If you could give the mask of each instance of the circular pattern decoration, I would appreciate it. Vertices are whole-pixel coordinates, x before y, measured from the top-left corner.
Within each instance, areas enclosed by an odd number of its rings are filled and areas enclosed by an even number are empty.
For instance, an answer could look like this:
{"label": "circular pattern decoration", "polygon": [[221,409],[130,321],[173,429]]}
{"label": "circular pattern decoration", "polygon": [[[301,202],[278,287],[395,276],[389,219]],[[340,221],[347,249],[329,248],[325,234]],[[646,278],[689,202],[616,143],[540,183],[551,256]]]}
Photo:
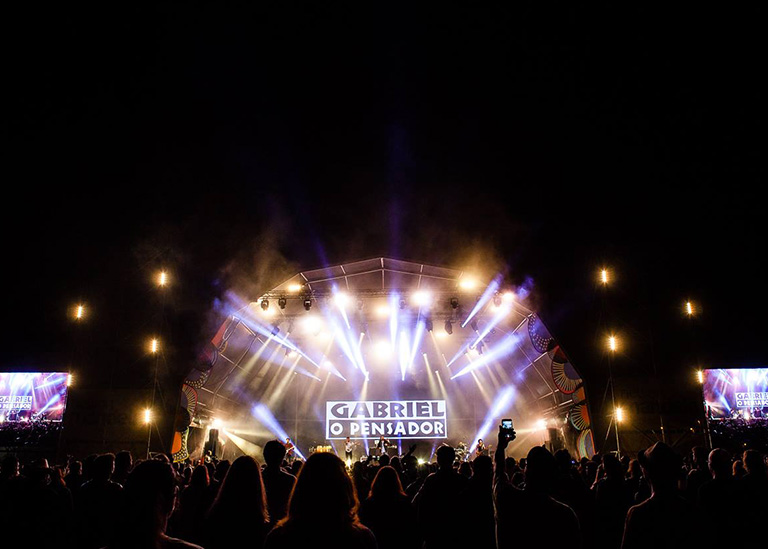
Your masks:
{"label": "circular pattern decoration", "polygon": [[588,412],[586,403],[581,403],[573,405],[569,410],[568,418],[572,426],[579,431],[583,431],[589,428],[591,423]]}
{"label": "circular pattern decoration", "polygon": [[181,407],[187,410],[191,417],[194,417],[196,410],[198,402],[198,395],[196,389],[186,383],[185,382],[182,386]]}
{"label": "circular pattern decoration", "polygon": [[193,370],[188,377],[184,382],[184,384],[194,389],[200,389],[204,385],[208,378],[211,372],[211,368],[206,371],[202,372],[199,370]]}
{"label": "circular pattern decoration", "polygon": [[582,385],[582,381],[577,372],[570,363],[563,363],[557,362],[553,359],[551,366],[551,375],[556,386],[563,394],[571,394]]}
{"label": "circular pattern decoration", "polygon": [[531,314],[528,319],[528,330],[530,339],[535,349],[541,353],[545,353],[554,347],[554,338],[547,333],[546,335],[542,335],[538,332],[547,332],[535,315]]}
{"label": "circular pattern decoration", "polygon": [[[187,428],[183,433],[175,433],[173,444],[172,443],[172,457],[174,462],[184,462],[189,456],[187,448],[187,442],[189,431]],[[175,452],[174,449],[178,449]]]}
{"label": "circular pattern decoration", "polygon": [[589,459],[595,454],[593,437],[591,429],[586,430],[581,432],[577,439],[577,450],[579,454],[579,459],[585,457]]}

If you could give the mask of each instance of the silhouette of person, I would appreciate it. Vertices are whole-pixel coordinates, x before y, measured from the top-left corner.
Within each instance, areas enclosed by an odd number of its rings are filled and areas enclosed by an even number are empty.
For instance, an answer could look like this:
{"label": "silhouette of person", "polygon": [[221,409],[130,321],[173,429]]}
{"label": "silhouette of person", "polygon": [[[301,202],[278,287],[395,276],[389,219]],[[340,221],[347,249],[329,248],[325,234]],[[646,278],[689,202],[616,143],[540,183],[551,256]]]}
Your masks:
{"label": "silhouette of person", "polygon": [[249,546],[261,548],[270,527],[267,508],[266,494],[259,463],[251,456],[244,455],[236,458],[227,471],[214,501],[205,518],[202,543],[205,549],[223,549],[242,546],[244,539],[248,541]]}
{"label": "silhouette of person", "polygon": [[128,476],[123,492],[124,498],[123,504],[119,509],[119,522],[117,534],[106,549],[203,549],[197,545],[166,535],[167,522],[173,510],[178,492],[177,480],[171,464],[155,459],[139,462]]}
{"label": "silhouette of person", "polygon": [[109,543],[114,535],[116,516],[114,511],[119,505],[122,495],[122,486],[110,479],[114,469],[115,457],[113,453],[100,454],[94,459],[91,467],[92,479],[84,483],[76,494],[75,507],[77,535],[79,546],[85,548],[100,548]]}
{"label": "silhouette of person", "polygon": [[436,452],[438,470],[427,476],[413,501],[417,510],[417,519],[421,534],[424,539],[424,548],[429,549],[448,546],[462,545],[465,538],[464,528],[466,521],[462,506],[458,504],[461,495],[467,487],[468,479],[456,471],[453,466],[456,457],[454,448],[444,444]]}
{"label": "silhouette of person", "polygon": [[321,540],[322,544],[329,544],[358,549],[376,549],[376,540],[371,530],[359,522],[357,511],[358,501],[354,488],[343,461],[337,455],[327,452],[317,452],[310,455],[300,470],[289,501],[287,514],[268,534],[264,545],[264,549],[303,549],[311,546]]}
{"label": "silhouette of person", "polygon": [[651,488],[651,496],[641,503],[631,507],[627,513],[621,549],[646,549],[650,547],[699,547],[701,543],[699,536],[700,526],[696,517],[694,506],[678,492],[677,485],[682,473],[682,460],[669,446],[662,442],[658,442],[638,454],[638,460]]}
{"label": "silhouette of person", "polygon": [[468,542],[470,546],[477,549],[492,548],[496,547],[493,495],[493,459],[487,455],[476,456],[471,465],[471,475],[466,489],[461,497],[461,501],[465,502],[466,523],[471,526],[473,531]]}
{"label": "silhouette of person", "polygon": [[[497,449],[494,454],[494,501],[496,512],[496,535],[498,549],[515,548],[530,545],[538,549],[553,548],[562,548],[564,535],[568,537],[570,547],[581,547],[581,531],[577,517],[572,508],[552,498],[550,494],[556,475],[556,464],[554,456],[543,446],[535,446],[527,453],[524,472],[524,489],[519,489],[510,482],[505,472],[505,450],[510,441],[515,439],[514,430],[509,438],[499,428]],[[559,535],[553,535],[552,530],[553,525],[557,525]]]}
{"label": "silhouette of person", "polygon": [[265,488],[270,522],[273,526],[286,515],[290,494],[296,481],[295,476],[283,470],[281,466],[286,450],[284,445],[278,440],[270,440],[264,445],[263,454],[266,465],[262,472],[263,481]]}
{"label": "silhouette of person", "polygon": [[377,472],[372,484],[369,496],[361,502],[359,511],[360,521],[372,530],[376,538],[378,549],[418,549],[421,544],[416,523],[416,512],[410,500],[405,493],[396,470],[391,466],[381,466]]}

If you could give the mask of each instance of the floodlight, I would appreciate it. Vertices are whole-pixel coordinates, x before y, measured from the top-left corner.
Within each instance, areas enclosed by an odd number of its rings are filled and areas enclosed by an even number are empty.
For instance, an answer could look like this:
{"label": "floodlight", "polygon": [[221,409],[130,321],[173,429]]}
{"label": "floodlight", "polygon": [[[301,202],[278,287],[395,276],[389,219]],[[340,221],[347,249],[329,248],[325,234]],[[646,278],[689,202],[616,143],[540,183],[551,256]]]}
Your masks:
{"label": "floodlight", "polygon": [[262,309],[262,310],[266,311],[269,307],[269,303],[268,299],[264,298],[266,299],[262,299],[260,305]]}

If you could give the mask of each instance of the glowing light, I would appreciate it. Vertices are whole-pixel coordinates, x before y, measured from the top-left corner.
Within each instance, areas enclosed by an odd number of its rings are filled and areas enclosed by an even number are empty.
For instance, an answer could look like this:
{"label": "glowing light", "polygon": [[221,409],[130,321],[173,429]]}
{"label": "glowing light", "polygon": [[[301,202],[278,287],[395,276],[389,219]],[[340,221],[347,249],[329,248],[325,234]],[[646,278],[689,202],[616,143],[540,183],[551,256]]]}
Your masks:
{"label": "glowing light", "polygon": [[314,315],[308,316],[303,319],[303,325],[306,330],[311,333],[316,334],[319,332],[323,324],[320,318]]}
{"label": "glowing light", "polygon": [[477,281],[475,279],[471,278],[464,278],[466,279],[462,279],[459,283],[459,286],[461,289],[468,290],[474,289],[477,285]]}
{"label": "glowing light", "polygon": [[418,458],[417,461],[418,465],[424,465],[426,463],[424,459],[422,458]]}
{"label": "glowing light", "polygon": [[704,383],[704,375],[702,370],[699,370],[696,372],[697,380],[700,384],[702,384]]}
{"label": "glowing light", "polygon": [[85,309],[84,305],[80,304],[76,306],[75,315],[75,319],[79,320],[83,319],[85,314]]}
{"label": "glowing light", "polygon": [[600,272],[600,280],[602,284],[606,285],[609,281],[609,273],[607,269],[603,268]]}
{"label": "glowing light", "polygon": [[609,348],[612,351],[616,351],[618,347],[618,342],[616,336],[611,335],[613,336],[609,336],[608,340]]}
{"label": "glowing light", "polygon": [[689,316],[693,316],[694,314],[694,307],[692,303],[693,302],[687,301],[685,305],[685,310],[687,315]]}
{"label": "glowing light", "polygon": [[211,424],[212,428],[217,429],[221,427],[222,426],[222,422],[220,419],[216,418],[212,420]]}
{"label": "glowing light", "polygon": [[295,283],[288,285],[288,291],[293,293],[298,292],[300,291],[302,287],[300,284]]}
{"label": "glowing light", "polygon": [[72,386],[74,381],[73,374],[72,375],[71,373],[67,375],[67,379],[66,384],[67,387],[71,387]]}
{"label": "glowing light", "polygon": [[430,293],[424,290],[419,290],[413,294],[412,299],[415,305],[422,307],[426,306],[430,304],[432,298]]}
{"label": "glowing light", "polygon": [[337,292],[334,296],[334,301],[338,307],[342,308],[345,307],[349,300],[349,296],[343,292]]}
{"label": "glowing light", "polygon": [[377,316],[383,318],[387,317],[390,313],[390,309],[388,305],[384,304],[378,306],[375,310]]}
{"label": "glowing light", "polygon": [[148,408],[143,411],[143,421],[145,424],[149,424],[152,420],[152,410]]}
{"label": "glowing light", "polygon": [[150,342],[150,352],[153,353],[157,353],[159,350],[159,343],[158,339],[152,339]]}
{"label": "glowing light", "polygon": [[540,430],[538,431],[545,430],[547,427],[547,420],[545,419],[539,419],[538,421],[537,419],[535,426],[536,430]]}
{"label": "glowing light", "polygon": [[393,351],[391,343],[387,341],[378,341],[374,347],[377,358],[386,359],[391,356]]}
{"label": "glowing light", "polygon": [[168,281],[168,275],[165,271],[161,271],[158,275],[158,282],[159,286],[163,287],[167,285]]}
{"label": "glowing light", "polygon": [[514,301],[516,296],[515,295],[512,291],[508,291],[504,293],[502,297],[503,301],[508,302],[512,302]]}
{"label": "glowing light", "polygon": [[618,423],[622,423],[625,419],[625,414],[622,408],[620,407],[616,407],[615,412],[615,418],[617,422]]}

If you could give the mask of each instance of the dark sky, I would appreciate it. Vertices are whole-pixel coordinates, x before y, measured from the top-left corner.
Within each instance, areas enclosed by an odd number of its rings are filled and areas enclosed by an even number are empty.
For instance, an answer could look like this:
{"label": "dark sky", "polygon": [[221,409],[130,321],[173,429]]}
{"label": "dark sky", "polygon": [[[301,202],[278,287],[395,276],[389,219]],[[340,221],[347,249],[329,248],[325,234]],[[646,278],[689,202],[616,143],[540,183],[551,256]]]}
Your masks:
{"label": "dark sky", "polygon": [[[651,359],[670,383],[687,375],[694,361],[721,366],[764,365],[764,216],[760,188],[765,182],[764,31],[758,7],[589,4],[510,2],[491,7],[444,3],[422,10],[396,3],[335,3],[332,8],[293,3],[156,3],[150,7],[131,4],[18,6],[5,18],[3,79],[6,133],[2,230],[6,289],[1,368],[39,368],[86,361],[95,380],[106,363],[128,370],[140,362],[144,337],[157,327],[159,300],[150,278],[161,265],[170,268],[176,281],[164,308],[177,364],[185,364],[200,341],[212,336],[211,304],[230,285],[259,295],[295,272],[379,255],[458,267],[479,255],[505,267],[512,285],[531,277],[542,316],[582,371],[599,378],[602,334],[612,326],[627,337],[625,370],[647,371]],[[91,325],[78,334],[65,314],[80,299],[91,308]],[[618,281],[606,295],[596,284],[597,268],[610,265]],[[701,313],[690,323],[681,313],[686,298],[696,301]]]}

